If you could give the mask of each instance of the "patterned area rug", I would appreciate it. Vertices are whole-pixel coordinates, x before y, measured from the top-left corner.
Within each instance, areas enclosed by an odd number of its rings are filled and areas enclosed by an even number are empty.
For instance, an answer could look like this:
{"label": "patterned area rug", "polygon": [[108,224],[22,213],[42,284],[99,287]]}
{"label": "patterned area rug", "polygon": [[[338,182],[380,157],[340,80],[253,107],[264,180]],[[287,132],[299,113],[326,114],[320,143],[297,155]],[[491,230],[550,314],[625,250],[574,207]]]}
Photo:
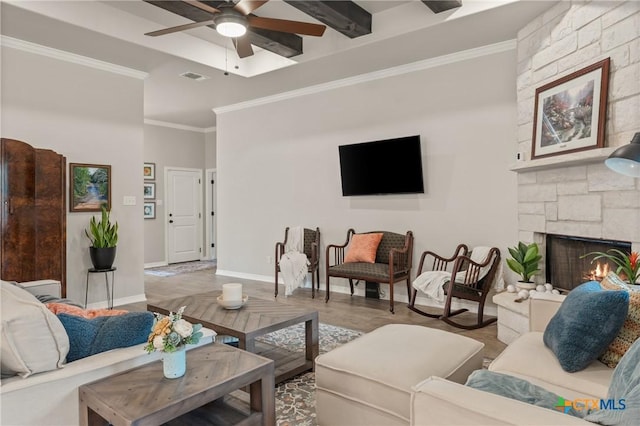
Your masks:
{"label": "patterned area rug", "polygon": [[[316,425],[315,400],[315,375],[312,371],[295,377],[278,385],[276,391],[276,412],[277,426],[307,426]],[[296,352],[304,352],[304,324],[299,324],[294,326],[268,334],[256,340],[283,347]],[[325,353],[360,336],[365,333],[340,327],[323,324],[319,324],[319,338],[320,354]]]}
{"label": "patterned area rug", "polygon": [[188,262],[173,264],[167,266],[145,269],[144,273],[147,275],[160,276],[166,277],[184,273],[188,273],[201,270],[216,268],[216,261],[195,261],[193,262]]}
{"label": "patterned area rug", "polygon": [[[317,426],[315,407],[315,375],[312,371],[295,377],[278,385],[276,389],[276,422],[278,426]],[[319,338],[320,354],[325,353],[364,334],[362,332],[325,324],[319,324]],[[263,342],[287,348],[292,351],[303,352],[304,348],[304,324],[300,324],[265,335],[257,339]],[[485,358],[483,362],[483,368],[487,368],[493,359]]]}

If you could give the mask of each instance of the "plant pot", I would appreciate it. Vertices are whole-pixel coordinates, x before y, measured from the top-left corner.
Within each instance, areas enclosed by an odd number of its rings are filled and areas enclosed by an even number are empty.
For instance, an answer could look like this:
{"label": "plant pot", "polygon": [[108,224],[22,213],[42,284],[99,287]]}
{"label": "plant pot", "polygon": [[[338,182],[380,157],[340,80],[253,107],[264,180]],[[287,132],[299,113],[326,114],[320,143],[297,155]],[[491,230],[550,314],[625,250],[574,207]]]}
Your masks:
{"label": "plant pot", "polygon": [[519,281],[516,283],[516,287],[520,290],[531,290],[536,288],[536,284],[533,282],[527,282]]}
{"label": "plant pot", "polygon": [[115,259],[116,253],[116,247],[99,248],[93,247],[89,247],[90,254],[91,260],[93,265],[96,270],[107,270],[112,268]]}

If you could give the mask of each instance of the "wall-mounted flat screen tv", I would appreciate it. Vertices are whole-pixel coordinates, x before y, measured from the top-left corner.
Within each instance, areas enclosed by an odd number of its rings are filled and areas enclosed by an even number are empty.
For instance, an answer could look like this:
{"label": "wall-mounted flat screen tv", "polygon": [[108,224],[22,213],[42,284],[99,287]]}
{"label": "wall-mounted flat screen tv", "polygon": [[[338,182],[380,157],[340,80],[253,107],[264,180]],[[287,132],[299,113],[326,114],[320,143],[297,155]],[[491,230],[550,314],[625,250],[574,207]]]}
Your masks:
{"label": "wall-mounted flat screen tv", "polygon": [[405,137],[339,146],[341,178],[343,196],[397,194],[424,193],[423,175],[420,136],[416,135]]}

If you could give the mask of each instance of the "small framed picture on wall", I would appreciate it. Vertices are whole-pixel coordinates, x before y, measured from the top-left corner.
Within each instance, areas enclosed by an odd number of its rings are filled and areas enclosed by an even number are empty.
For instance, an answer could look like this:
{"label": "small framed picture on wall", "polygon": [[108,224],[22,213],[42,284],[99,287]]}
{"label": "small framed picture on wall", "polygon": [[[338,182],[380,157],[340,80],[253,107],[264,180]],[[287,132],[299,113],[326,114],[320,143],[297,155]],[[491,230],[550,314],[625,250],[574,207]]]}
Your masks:
{"label": "small framed picture on wall", "polygon": [[100,212],[103,205],[110,211],[111,205],[111,165],[105,165],[87,164],[69,163],[70,171],[70,184],[69,207],[71,212]]}
{"label": "small framed picture on wall", "polygon": [[145,162],[143,168],[143,172],[144,180],[155,180],[155,163],[149,163]]}
{"label": "small framed picture on wall", "polygon": [[156,217],[155,210],[156,206],[156,202],[144,202],[144,219],[155,219]]}
{"label": "small framed picture on wall", "polygon": [[152,200],[156,198],[155,194],[155,190],[156,186],[155,182],[148,182],[143,184],[144,188],[144,199],[150,199]]}

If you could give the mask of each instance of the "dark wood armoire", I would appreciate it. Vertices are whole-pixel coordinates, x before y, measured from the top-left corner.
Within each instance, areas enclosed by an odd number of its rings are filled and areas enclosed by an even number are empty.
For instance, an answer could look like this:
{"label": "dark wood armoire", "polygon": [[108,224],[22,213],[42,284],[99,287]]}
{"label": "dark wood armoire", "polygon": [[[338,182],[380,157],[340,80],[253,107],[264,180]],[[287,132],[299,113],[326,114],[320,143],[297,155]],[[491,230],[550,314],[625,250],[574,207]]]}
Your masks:
{"label": "dark wood armoire", "polygon": [[1,245],[0,260],[0,276],[3,280],[20,282],[44,279],[60,280],[62,287],[62,297],[66,295],[66,158],[51,150],[35,148],[25,142],[1,138],[0,187],[1,191],[0,230]]}

